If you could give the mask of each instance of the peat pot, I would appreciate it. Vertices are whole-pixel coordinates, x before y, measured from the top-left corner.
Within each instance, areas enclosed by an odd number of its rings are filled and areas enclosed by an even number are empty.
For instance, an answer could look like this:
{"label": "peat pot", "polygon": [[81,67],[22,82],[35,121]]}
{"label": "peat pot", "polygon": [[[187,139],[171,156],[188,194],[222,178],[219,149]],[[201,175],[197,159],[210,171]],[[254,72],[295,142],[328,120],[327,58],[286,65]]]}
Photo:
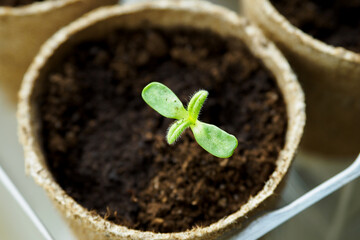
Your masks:
{"label": "peat pot", "polygon": [[[56,206],[65,218],[76,235],[81,239],[174,239],[213,239],[224,232],[240,225],[243,220],[260,209],[271,207],[270,202],[277,193],[289,168],[301,137],[305,121],[305,107],[303,94],[296,78],[285,59],[278,50],[275,45],[266,39],[258,28],[234,13],[221,7],[202,1],[166,1],[162,0],[131,5],[115,6],[101,8],[77,20],[60,30],[45,43],[36,57],[25,76],[21,89],[18,116],[20,140],[24,148],[27,173],[33,177],[37,183],[43,187]],[[283,146],[275,160],[274,168],[262,188],[252,196],[234,212],[215,222],[201,227],[190,227],[185,231],[163,233],[138,230],[116,224],[102,217],[98,213],[88,210],[67,194],[55,180],[48,166],[44,149],[44,141],[41,137],[40,108],[37,100],[48,90],[43,87],[50,71],[60,64],[63,58],[75,46],[81,42],[92,40],[96,42],[118,29],[137,29],[145,26],[146,28],[171,29],[189,27],[198,31],[210,31],[222,37],[230,37],[243,43],[252,55],[259,59],[274,77],[286,105],[286,115],[287,121]],[[182,57],[181,52],[171,52],[176,57]],[[154,224],[160,223],[162,219],[155,219]],[[146,57],[141,57],[139,61],[143,62]],[[145,134],[151,138],[151,133]]]}
{"label": "peat pot", "polygon": [[0,83],[0,87],[3,87],[13,102],[17,101],[17,94],[23,76],[40,47],[52,34],[63,26],[69,23],[83,14],[97,7],[117,3],[117,0],[58,0],[54,1],[50,1],[36,2],[26,5],[15,7],[8,7],[0,6]]}
{"label": "peat pot", "polygon": [[360,54],[341,47],[335,47],[314,38],[289,22],[287,18],[282,15],[278,11],[269,0],[244,0],[242,3],[244,14],[261,28],[268,37],[277,44],[284,54],[295,71],[304,90],[306,98],[307,108],[307,123],[301,145],[306,151],[327,156],[338,157],[354,157],[358,154],[360,147],[360,129],[359,125],[360,119]]}

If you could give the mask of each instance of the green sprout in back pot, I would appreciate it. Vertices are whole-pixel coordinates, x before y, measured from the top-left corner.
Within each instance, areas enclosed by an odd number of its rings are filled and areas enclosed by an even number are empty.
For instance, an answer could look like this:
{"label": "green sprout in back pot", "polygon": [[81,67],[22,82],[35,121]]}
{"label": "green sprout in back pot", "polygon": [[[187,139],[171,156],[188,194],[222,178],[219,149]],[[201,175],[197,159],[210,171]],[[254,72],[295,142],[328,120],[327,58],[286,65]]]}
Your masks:
{"label": "green sprout in back pot", "polygon": [[200,111],[208,95],[208,92],[204,90],[200,90],[194,94],[189,103],[186,110],[179,99],[169,88],[162,84],[157,82],[152,82],[145,87],[142,92],[142,97],[147,104],[163,116],[168,118],[177,119],[170,127],[167,134],[167,142],[172,145],[188,127],[190,127],[198,144],[207,151],[213,155],[220,158],[226,158],[231,157],[238,144],[238,142],[234,135],[229,134],[216,126],[199,121],[198,118]]}

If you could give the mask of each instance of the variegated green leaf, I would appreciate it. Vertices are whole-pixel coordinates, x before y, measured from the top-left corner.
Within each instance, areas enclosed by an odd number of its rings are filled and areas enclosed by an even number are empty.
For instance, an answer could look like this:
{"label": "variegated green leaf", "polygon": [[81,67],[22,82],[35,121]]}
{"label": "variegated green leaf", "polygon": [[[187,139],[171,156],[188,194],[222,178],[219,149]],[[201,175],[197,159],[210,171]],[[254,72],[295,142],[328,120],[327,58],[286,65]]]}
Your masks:
{"label": "variegated green leaf", "polygon": [[163,116],[168,118],[179,119],[187,118],[188,114],[183,105],[176,95],[166,86],[158,82],[152,82],[145,87],[142,92],[142,97],[147,104]]}
{"label": "variegated green leaf", "polygon": [[198,143],[202,147],[207,151],[213,155],[220,158],[227,158],[231,156],[236,148],[238,144],[236,137],[232,135],[227,133],[221,129],[214,125],[208,124],[198,121],[197,120],[196,124],[192,125],[191,126],[195,138]]}

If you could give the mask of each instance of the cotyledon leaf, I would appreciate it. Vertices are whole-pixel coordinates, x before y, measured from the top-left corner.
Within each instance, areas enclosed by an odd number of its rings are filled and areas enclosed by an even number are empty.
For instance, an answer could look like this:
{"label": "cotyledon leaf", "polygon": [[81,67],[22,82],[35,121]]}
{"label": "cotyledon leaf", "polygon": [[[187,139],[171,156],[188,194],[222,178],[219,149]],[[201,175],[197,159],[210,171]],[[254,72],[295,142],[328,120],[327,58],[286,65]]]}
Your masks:
{"label": "cotyledon leaf", "polygon": [[207,92],[209,91],[201,90],[200,90],[192,97],[188,105],[187,109],[189,113],[189,116],[193,123],[195,123],[198,118],[198,116],[203,105],[209,93]]}
{"label": "cotyledon leaf", "polygon": [[221,129],[214,125],[208,124],[198,121],[196,123],[190,126],[194,134],[194,136],[199,145],[207,151],[217,157],[222,158],[226,158],[230,157],[233,153],[238,144],[236,137],[232,135],[227,133]]}
{"label": "cotyledon leaf", "polygon": [[188,113],[181,102],[178,98],[169,88],[162,84],[158,82],[152,82],[145,87],[142,92],[142,97],[147,104],[163,116],[168,118],[179,119],[183,119],[188,117]]}
{"label": "cotyledon leaf", "polygon": [[169,144],[171,144],[175,142],[183,132],[183,131],[191,125],[191,122],[187,119],[183,119],[174,122],[169,129],[167,135],[167,140]]}

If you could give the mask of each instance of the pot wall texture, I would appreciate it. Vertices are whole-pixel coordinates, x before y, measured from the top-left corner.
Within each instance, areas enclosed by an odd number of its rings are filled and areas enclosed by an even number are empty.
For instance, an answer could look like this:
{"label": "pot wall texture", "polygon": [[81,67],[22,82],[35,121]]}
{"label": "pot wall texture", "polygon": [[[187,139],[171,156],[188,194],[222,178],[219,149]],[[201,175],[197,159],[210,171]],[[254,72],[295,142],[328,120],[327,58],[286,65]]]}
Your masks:
{"label": "pot wall texture", "polygon": [[117,3],[119,0],[59,0],[55,1],[36,2],[32,4],[18,7],[0,7],[0,87],[3,87],[13,102],[17,101],[17,92],[24,74],[29,66],[31,62],[43,43],[54,33],[59,29],[85,13],[97,7]]}

